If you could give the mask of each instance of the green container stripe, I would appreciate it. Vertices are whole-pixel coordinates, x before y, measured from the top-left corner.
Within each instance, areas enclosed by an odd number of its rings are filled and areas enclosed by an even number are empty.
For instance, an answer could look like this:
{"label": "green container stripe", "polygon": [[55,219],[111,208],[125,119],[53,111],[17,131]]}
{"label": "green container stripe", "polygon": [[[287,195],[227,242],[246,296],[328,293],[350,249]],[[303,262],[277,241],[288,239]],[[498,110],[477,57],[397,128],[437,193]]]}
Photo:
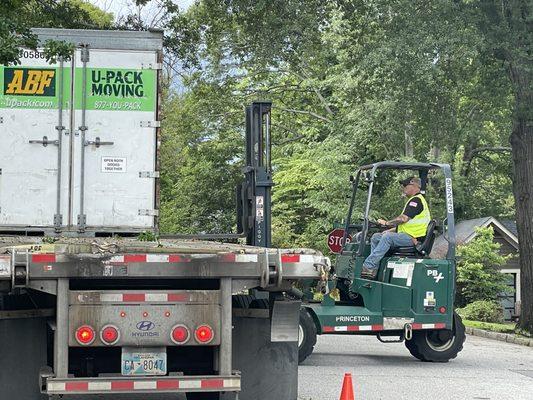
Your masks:
{"label": "green container stripe", "polygon": [[[155,112],[157,96],[157,73],[153,70],[123,69],[95,68],[87,68],[87,91],[86,106],[87,110],[134,111],[142,111]],[[46,67],[8,67],[0,66],[0,108],[33,109],[58,109],[59,68]],[[75,75],[74,108],[80,111],[82,102],[82,81],[83,73],[82,68],[76,68]],[[63,91],[63,107],[67,109],[70,105],[70,91],[71,77],[70,68],[65,67],[63,73]],[[43,71],[55,71],[54,77],[50,78],[50,74],[45,75]],[[33,81],[29,71],[39,71],[33,74]],[[41,82],[38,80],[40,72],[42,76]]]}
{"label": "green container stripe", "polygon": [[[137,111],[155,111],[156,101],[156,71],[152,70],[117,69],[95,68],[87,68],[87,110]],[[78,68],[75,70],[76,76],[76,82],[80,82],[80,90],[75,90],[75,109],[81,109],[82,91],[81,92],[82,73],[82,69]]]}

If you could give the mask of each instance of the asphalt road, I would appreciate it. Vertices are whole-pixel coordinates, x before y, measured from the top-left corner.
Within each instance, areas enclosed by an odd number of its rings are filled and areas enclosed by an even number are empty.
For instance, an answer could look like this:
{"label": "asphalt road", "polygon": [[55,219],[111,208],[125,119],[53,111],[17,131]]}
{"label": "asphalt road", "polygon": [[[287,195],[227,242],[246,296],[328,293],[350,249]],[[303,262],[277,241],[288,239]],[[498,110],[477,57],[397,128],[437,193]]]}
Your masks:
{"label": "asphalt road", "polygon": [[314,353],[299,368],[299,400],[339,400],[344,373],[352,373],[356,400],[392,399],[396,400],[401,399],[434,400],[438,399],[515,400],[533,400],[533,348],[468,335],[463,350],[457,358],[447,363],[424,363],[413,358],[402,343],[382,344],[373,336],[343,336],[319,336]]}

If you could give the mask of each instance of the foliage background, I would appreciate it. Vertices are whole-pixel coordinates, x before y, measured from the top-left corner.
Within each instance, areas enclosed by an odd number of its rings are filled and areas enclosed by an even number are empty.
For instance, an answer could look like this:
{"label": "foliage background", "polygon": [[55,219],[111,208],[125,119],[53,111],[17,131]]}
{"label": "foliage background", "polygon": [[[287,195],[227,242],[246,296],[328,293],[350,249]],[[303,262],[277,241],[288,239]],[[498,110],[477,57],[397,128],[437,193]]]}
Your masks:
{"label": "foliage background", "polygon": [[[326,250],[325,236],[335,222],[340,222],[346,214],[349,194],[349,177],[359,165],[386,159],[448,162],[452,164],[455,176],[456,213],[459,220],[489,215],[512,218],[514,212],[508,139],[510,131],[513,96],[503,65],[490,59],[476,21],[477,4],[471,2],[383,1],[255,1],[236,0],[229,2],[205,0],[168,17],[167,51],[179,55],[180,62],[171,66],[183,85],[176,91],[170,84],[165,109],[164,147],[187,139],[190,143],[184,164],[167,146],[164,172],[162,227],[167,231],[228,231],[234,229],[232,184],[239,180],[242,162],[244,106],[255,99],[273,100],[274,170],[274,241],[276,246],[307,246]],[[372,204],[378,215],[390,218],[398,213],[398,187],[391,179],[378,187],[379,198]],[[186,122],[179,122],[175,112],[187,112]],[[211,210],[208,220],[197,210]],[[436,182],[435,199],[438,203],[440,183]],[[185,190],[192,184],[196,190]]]}
{"label": "foliage background", "polygon": [[[476,228],[476,237],[468,244],[458,248],[457,282],[456,303],[457,307],[463,307],[469,303],[495,300],[499,294],[510,291],[506,284],[506,276],[499,271],[513,255],[502,256],[499,251],[501,245],[493,241],[494,237],[492,228]],[[499,322],[497,321],[485,321],[488,322]]]}

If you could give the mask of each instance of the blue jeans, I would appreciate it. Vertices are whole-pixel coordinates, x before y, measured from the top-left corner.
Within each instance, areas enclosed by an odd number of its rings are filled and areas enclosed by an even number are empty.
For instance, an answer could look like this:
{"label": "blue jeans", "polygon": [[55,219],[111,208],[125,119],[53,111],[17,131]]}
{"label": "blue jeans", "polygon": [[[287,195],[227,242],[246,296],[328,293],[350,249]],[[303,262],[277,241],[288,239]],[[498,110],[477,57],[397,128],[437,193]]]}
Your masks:
{"label": "blue jeans", "polygon": [[412,237],[405,233],[387,232],[382,233],[375,233],[371,239],[371,252],[362,265],[369,269],[377,269],[381,260],[391,247],[413,246]]}

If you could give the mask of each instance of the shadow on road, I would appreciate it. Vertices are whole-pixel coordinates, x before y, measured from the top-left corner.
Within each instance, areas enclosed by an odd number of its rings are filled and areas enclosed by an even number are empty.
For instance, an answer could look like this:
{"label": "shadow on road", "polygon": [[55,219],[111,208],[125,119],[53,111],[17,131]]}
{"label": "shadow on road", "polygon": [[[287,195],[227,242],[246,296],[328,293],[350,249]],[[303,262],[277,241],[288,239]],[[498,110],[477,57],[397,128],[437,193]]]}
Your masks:
{"label": "shadow on road", "polygon": [[320,353],[314,353],[305,361],[299,365],[306,366],[348,366],[353,365],[353,361],[357,361],[357,364],[362,365],[361,361],[367,361],[371,364],[392,365],[396,365],[410,363],[421,363],[410,355],[400,356],[392,354],[390,355],[380,355],[364,354],[332,352],[322,352]]}

